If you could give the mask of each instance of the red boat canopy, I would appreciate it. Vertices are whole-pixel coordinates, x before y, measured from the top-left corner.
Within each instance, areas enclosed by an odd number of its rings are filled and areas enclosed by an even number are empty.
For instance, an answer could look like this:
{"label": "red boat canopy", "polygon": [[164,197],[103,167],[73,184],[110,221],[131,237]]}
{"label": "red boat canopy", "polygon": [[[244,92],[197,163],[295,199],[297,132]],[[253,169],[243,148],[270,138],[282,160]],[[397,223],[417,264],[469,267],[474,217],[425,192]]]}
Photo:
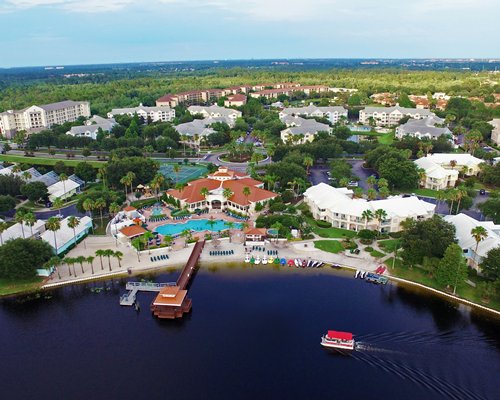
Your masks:
{"label": "red boat canopy", "polygon": [[352,333],[348,332],[344,332],[328,330],[328,338],[334,339],[347,340],[352,340],[353,336]]}

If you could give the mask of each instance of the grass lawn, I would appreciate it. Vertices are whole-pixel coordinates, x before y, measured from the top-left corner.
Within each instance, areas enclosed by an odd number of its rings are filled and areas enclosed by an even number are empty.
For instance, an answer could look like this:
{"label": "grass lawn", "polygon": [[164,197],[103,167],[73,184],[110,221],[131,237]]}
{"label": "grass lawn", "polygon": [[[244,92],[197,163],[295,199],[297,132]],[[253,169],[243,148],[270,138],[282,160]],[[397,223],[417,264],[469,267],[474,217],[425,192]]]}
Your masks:
{"label": "grass lawn", "polygon": [[318,240],[314,242],[315,248],[332,253],[338,253],[343,251],[344,249],[339,241],[333,240]]}
{"label": "grass lawn", "polygon": [[13,294],[25,291],[33,290],[39,287],[43,280],[43,279],[38,277],[31,280],[26,280],[16,281],[0,279],[0,295],[6,295]]}
{"label": "grass lawn", "polygon": [[388,253],[394,252],[400,245],[400,240],[398,239],[390,239],[388,240],[384,240],[378,241],[378,246]]}
{"label": "grass lawn", "polygon": [[309,219],[309,222],[312,228],[314,233],[324,238],[351,238],[356,236],[356,232],[339,228],[321,228],[316,225],[314,221]]}
{"label": "grass lawn", "polygon": [[100,168],[107,163],[102,161],[78,160],[70,160],[54,158],[34,157],[28,157],[16,155],[0,155],[0,161],[15,163],[23,163],[31,165],[46,165],[51,166],[55,165],[58,161],[62,161],[66,165],[71,167],[75,167],[80,163],[84,161],[90,164],[95,168]]}
{"label": "grass lawn", "polygon": [[436,198],[438,191],[436,190],[428,189],[424,188],[420,188],[418,189],[414,189],[414,191],[413,192],[418,195],[427,197]]}
{"label": "grass lawn", "polygon": [[[391,275],[405,279],[425,285],[438,290],[444,290],[434,279],[430,277],[428,272],[418,267],[414,267],[411,269],[402,265],[401,259],[396,259],[395,268],[392,268],[393,258],[390,258],[385,262]],[[496,297],[491,299],[489,303],[484,303],[478,293],[477,289],[469,285],[465,284],[462,286],[457,288],[457,295],[470,301],[498,310],[500,310],[500,297],[497,293]]]}
{"label": "grass lawn", "polygon": [[100,214],[96,214],[94,217],[94,229],[93,234],[96,235],[106,235],[106,229],[108,222],[109,224],[110,219],[109,217],[103,216],[103,225],[101,225],[101,223]]}
{"label": "grass lawn", "polygon": [[372,250],[374,251],[370,252],[370,255],[375,258],[381,258],[386,255],[385,254],[385,253],[380,252],[376,250]]}
{"label": "grass lawn", "polygon": [[378,137],[378,142],[381,144],[389,145],[393,143],[394,139],[394,132],[389,132],[391,133],[384,134]]}

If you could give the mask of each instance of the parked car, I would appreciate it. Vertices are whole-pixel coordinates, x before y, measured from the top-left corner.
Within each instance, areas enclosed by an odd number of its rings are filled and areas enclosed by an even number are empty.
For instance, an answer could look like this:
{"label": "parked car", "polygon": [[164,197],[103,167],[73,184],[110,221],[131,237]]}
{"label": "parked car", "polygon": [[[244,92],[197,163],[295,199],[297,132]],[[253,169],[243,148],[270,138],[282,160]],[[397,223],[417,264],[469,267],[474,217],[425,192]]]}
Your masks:
{"label": "parked car", "polygon": [[485,189],[480,189],[479,192],[480,195],[485,195],[486,193]]}
{"label": "parked car", "polygon": [[359,185],[360,184],[356,181],[349,181],[348,184],[348,186],[353,187],[358,187]]}
{"label": "parked car", "polygon": [[360,250],[357,248],[353,249],[350,249],[350,253],[352,254],[356,254],[356,255],[360,253]]}

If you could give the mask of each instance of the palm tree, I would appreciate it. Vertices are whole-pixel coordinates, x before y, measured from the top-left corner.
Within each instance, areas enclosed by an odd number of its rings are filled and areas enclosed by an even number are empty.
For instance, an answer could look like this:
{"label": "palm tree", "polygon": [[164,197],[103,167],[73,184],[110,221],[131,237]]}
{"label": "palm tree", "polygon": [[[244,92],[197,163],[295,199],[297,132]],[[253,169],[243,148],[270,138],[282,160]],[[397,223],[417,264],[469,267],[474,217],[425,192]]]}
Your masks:
{"label": "palm tree", "polygon": [[132,238],[131,245],[136,249],[138,260],[140,263],[140,253],[139,253],[142,247],[143,242],[142,237],[137,237],[133,239]]}
{"label": "palm tree", "polygon": [[24,221],[26,224],[26,225],[30,227],[31,235],[32,237],[33,235],[33,227],[35,224],[37,220],[36,216],[31,212],[27,212],[24,216]]}
{"label": "palm tree", "polygon": [[0,221],[0,244],[3,245],[3,237],[2,235],[5,230],[8,229],[8,224],[6,222],[2,221]]}
{"label": "palm tree", "polygon": [[[71,266],[74,266],[75,262],[75,259],[70,257],[65,257],[63,260],[68,266],[69,275],[72,276],[71,270]],[[75,269],[74,272],[75,278],[77,275]]]}
{"label": "palm tree", "polygon": [[476,243],[474,254],[474,263],[476,263],[477,251],[480,242],[486,238],[488,237],[488,233],[486,229],[481,226],[477,226],[471,230],[471,234],[474,239],[475,239]]}
{"label": "palm tree", "polygon": [[104,250],[100,249],[98,249],[95,253],[95,255],[99,257],[100,258],[101,270],[104,270],[102,257],[105,256]]}
{"label": "palm tree", "polygon": [[377,209],[376,211],[375,209],[374,216],[376,220],[377,218],[378,224],[378,228],[379,234],[381,231],[381,222],[387,218],[387,212],[383,209]]}
{"label": "palm tree", "polygon": [[106,206],[106,202],[104,198],[100,197],[101,198],[97,198],[94,202],[94,207],[100,211],[100,214],[101,226],[103,226],[103,210]]}
{"label": "palm tree", "polygon": [[61,227],[61,222],[59,218],[55,217],[50,217],[47,222],[47,230],[49,230],[53,232],[54,239],[55,253],[57,256],[58,252],[56,233]]}
{"label": "palm tree", "polygon": [[420,185],[424,187],[425,187],[426,178],[427,178],[426,174],[426,170],[422,168],[418,168],[417,171],[417,172],[419,176]]}
{"label": "palm tree", "polygon": [[380,178],[377,183],[379,189],[386,187],[385,188],[389,187],[388,186],[388,182],[387,179],[383,178]]}
{"label": "palm tree", "polygon": [[438,190],[436,194],[437,204],[436,210],[437,209],[438,209],[441,202],[446,199],[446,192],[442,190]]}
{"label": "palm tree", "polygon": [[146,231],[142,236],[143,239],[147,245],[148,250],[148,254],[150,254],[150,246],[149,244],[151,239],[155,238],[154,237],[153,233],[149,231]]}
{"label": "palm tree", "polygon": [[110,261],[110,257],[114,255],[114,251],[110,249],[106,249],[104,250],[103,251],[103,256],[106,256],[108,259],[109,271],[112,271],[111,263]]}
{"label": "palm tree", "polygon": [[121,261],[123,258],[123,253],[119,251],[115,251],[113,254],[113,258],[114,256],[117,260],[119,265],[119,268],[121,268]]}
{"label": "palm tree", "polygon": [[91,198],[88,198],[84,200],[82,204],[83,209],[87,212],[89,217],[91,217],[91,212],[95,209],[94,202]]}
{"label": "palm tree", "polygon": [[450,202],[450,207],[449,214],[452,214],[454,201],[457,200],[457,193],[455,189],[450,189],[447,194],[447,200],[451,201]]}
{"label": "palm tree", "polygon": [[128,197],[128,186],[130,183],[129,177],[126,175],[120,179],[120,183],[124,185],[125,191],[126,200]]}
{"label": "palm tree", "polygon": [[83,263],[86,262],[86,257],[81,255],[75,258],[75,262],[80,264],[82,272],[82,274],[86,273],[84,272]]}
{"label": "palm tree", "polygon": [[16,222],[21,224],[23,238],[25,238],[24,225],[24,219],[25,213],[23,210],[19,210],[15,213],[15,217],[14,217]]}
{"label": "palm tree", "polygon": [[94,274],[94,269],[93,262],[95,258],[96,257],[91,256],[87,256],[89,257],[86,257],[86,262],[91,266],[91,270],[93,276]]}
{"label": "palm tree", "polygon": [[390,193],[389,189],[386,187],[380,187],[379,189],[379,193],[380,197],[384,199],[388,197]]}
{"label": "palm tree", "polygon": [[134,172],[130,171],[129,171],[126,176],[128,177],[128,179],[130,187],[130,193],[134,192],[133,191],[133,185],[134,181],[136,178],[136,174]]}
{"label": "palm tree", "polygon": [[173,241],[173,237],[170,235],[165,235],[163,239],[164,243],[169,247],[172,243]]}
{"label": "palm tree", "polygon": [[373,188],[377,182],[376,176],[372,175],[367,178],[366,182],[369,186],[369,188]]}
{"label": "palm tree", "polygon": [[22,178],[26,181],[24,182],[28,182],[32,177],[31,173],[28,171],[23,171],[22,176]]}
{"label": "palm tree", "polygon": [[20,166],[17,164],[15,164],[12,169],[12,173],[16,174],[22,171]]}
{"label": "palm tree", "polygon": [[175,173],[176,177],[176,183],[178,183],[178,175],[181,169],[181,166],[179,164],[175,164],[173,167],[173,172]]}
{"label": "palm tree", "polygon": [[151,188],[152,188],[155,190],[157,199],[159,199],[159,193],[161,188],[165,181],[165,177],[161,174],[156,174],[150,184]]}
{"label": "palm tree", "polygon": [[213,231],[213,227],[216,223],[216,222],[213,216],[211,216],[207,223],[210,225],[210,229],[211,233]]}
{"label": "palm tree", "polygon": [[72,229],[73,231],[74,244],[76,247],[76,227],[78,227],[80,223],[80,219],[74,216],[70,216],[67,223],[68,227]]}
{"label": "palm tree", "polygon": [[226,223],[228,230],[229,236],[229,240],[230,244],[232,241],[232,237],[231,232],[232,234],[232,229],[233,229],[235,225],[234,222],[230,221],[227,221]]}
{"label": "palm tree", "polygon": [[187,247],[187,244],[188,238],[191,234],[190,230],[186,229],[185,229],[181,232],[180,236],[184,238],[185,240],[185,247]]}
{"label": "palm tree", "polygon": [[224,188],[222,193],[224,198],[226,199],[226,202],[233,196],[234,192],[229,188]]}
{"label": "palm tree", "polygon": [[200,191],[200,193],[204,198],[206,202],[208,196],[210,192],[209,191],[206,187],[202,187]]}
{"label": "palm tree", "polygon": [[463,187],[460,187],[456,188],[457,209],[457,215],[460,211],[460,204],[462,199],[468,194],[467,190]]}
{"label": "palm tree", "polygon": [[[263,179],[268,185],[268,190],[273,190],[274,190],[276,182],[277,182],[279,178],[275,175],[271,175],[265,175]],[[272,189],[271,188],[272,186]]]}
{"label": "palm tree", "polygon": [[109,206],[109,211],[112,215],[114,218],[118,212],[119,212],[121,208],[116,202],[112,202]]}
{"label": "palm tree", "polygon": [[306,172],[308,176],[309,174],[310,166],[311,168],[314,164],[314,159],[310,156],[305,156],[303,160],[303,164],[306,168]]}
{"label": "palm tree", "polygon": [[107,172],[105,167],[102,167],[98,169],[98,176],[100,180],[101,180],[103,184],[103,188],[106,189],[107,189],[106,180],[106,172]]}
{"label": "palm tree", "polygon": [[59,267],[60,266],[62,262],[61,258],[57,256],[54,256],[50,258],[45,265],[46,270],[47,269],[50,269],[50,267],[54,267],[57,271],[58,275],[58,278],[61,279],[61,277]]}
{"label": "palm tree", "polygon": [[454,171],[455,166],[457,165],[457,161],[455,160],[451,160],[449,164],[450,164],[451,167]]}
{"label": "palm tree", "polygon": [[373,213],[370,209],[367,209],[363,211],[361,215],[365,220],[365,225],[364,229],[367,229],[368,223],[370,221],[374,218],[374,214]]}
{"label": "palm tree", "polygon": [[62,199],[58,197],[58,198],[55,199],[53,203],[53,208],[55,209],[59,209],[63,207],[64,203]]}
{"label": "palm tree", "polygon": [[68,179],[68,177],[65,173],[61,173],[59,177],[59,179],[63,184],[63,189],[64,191],[63,194],[65,200],[67,198],[66,194],[66,190],[65,183]]}
{"label": "palm tree", "polygon": [[339,182],[339,186],[342,187],[347,187],[349,183],[349,179],[347,178],[341,178]]}
{"label": "palm tree", "polygon": [[[249,203],[248,198],[250,196],[251,192],[250,188],[247,186],[245,186],[242,191],[243,195],[245,196],[246,202],[247,203]],[[251,205],[247,204],[247,211],[249,210],[250,206]]]}
{"label": "palm tree", "polygon": [[367,191],[367,196],[369,200],[373,200],[376,199],[377,195],[377,193],[375,189],[371,188],[370,187]]}

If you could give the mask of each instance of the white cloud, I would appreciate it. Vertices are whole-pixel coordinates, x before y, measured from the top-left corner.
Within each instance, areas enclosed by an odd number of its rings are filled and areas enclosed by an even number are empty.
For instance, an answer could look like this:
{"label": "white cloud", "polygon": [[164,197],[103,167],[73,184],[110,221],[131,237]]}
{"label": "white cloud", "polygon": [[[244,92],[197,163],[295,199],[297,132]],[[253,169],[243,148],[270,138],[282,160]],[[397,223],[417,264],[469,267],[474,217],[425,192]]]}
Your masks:
{"label": "white cloud", "polygon": [[11,12],[17,9],[25,9],[43,6],[57,8],[73,12],[81,12],[92,13],[114,11],[119,10],[133,3],[133,0],[7,0],[6,3],[5,8],[10,8]]}

